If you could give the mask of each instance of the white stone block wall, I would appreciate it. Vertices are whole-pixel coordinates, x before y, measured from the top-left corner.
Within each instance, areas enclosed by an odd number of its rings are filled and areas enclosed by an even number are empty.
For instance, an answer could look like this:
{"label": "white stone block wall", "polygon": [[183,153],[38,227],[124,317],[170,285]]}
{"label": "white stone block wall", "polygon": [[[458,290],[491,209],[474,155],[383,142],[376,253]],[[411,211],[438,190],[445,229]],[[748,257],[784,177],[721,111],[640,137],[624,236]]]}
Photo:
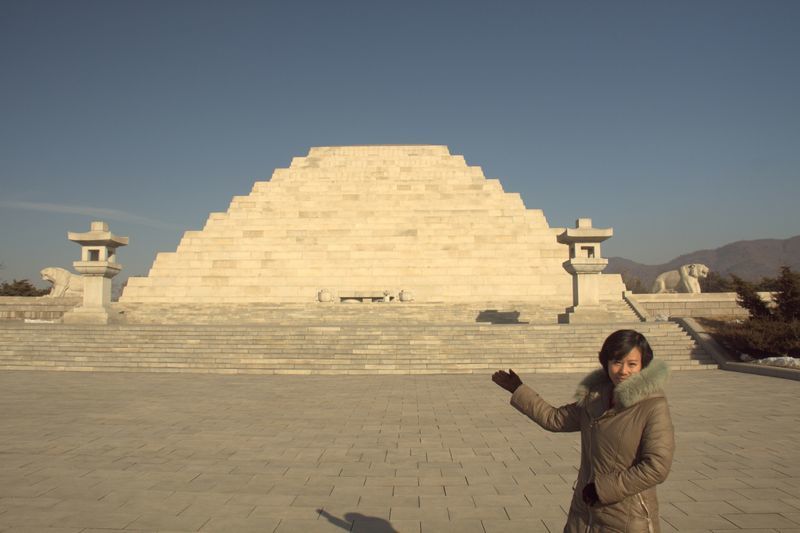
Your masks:
{"label": "white stone block wall", "polygon": [[[569,306],[572,300],[572,280],[562,265],[568,258],[568,247],[555,241],[560,228],[550,228],[541,209],[526,209],[518,193],[505,193],[498,179],[486,179],[480,167],[467,166],[463,157],[450,155],[446,146],[364,146],[311,148],[308,156],[294,158],[289,169],[276,169],[270,181],[256,182],[248,196],[234,196],[226,213],[211,213],[202,231],[186,231],[175,252],[158,254],[147,277],[130,278],[120,302],[193,302],[197,303],[312,302],[323,287],[338,296],[357,291],[410,290],[418,301],[468,302],[492,299],[543,302]],[[601,299],[619,300],[623,289],[617,275],[601,276]]]}

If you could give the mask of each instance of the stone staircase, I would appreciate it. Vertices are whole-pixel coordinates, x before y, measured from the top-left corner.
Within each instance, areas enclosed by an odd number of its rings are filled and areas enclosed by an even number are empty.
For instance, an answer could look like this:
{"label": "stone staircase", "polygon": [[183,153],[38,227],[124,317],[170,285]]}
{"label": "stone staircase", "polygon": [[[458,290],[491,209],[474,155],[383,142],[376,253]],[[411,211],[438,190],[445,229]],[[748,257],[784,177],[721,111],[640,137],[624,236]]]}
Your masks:
{"label": "stone staircase", "polygon": [[604,338],[615,329],[632,328],[644,332],[657,355],[679,371],[717,368],[713,362],[677,324],[666,322],[650,323],[634,322],[592,325],[474,323],[470,323],[368,323],[303,323],[231,325],[227,324],[121,324],[102,326],[51,324],[0,323],[0,370],[32,370],[284,374],[395,374],[490,373],[499,368],[513,368],[520,372],[583,372],[597,367],[597,354]]}

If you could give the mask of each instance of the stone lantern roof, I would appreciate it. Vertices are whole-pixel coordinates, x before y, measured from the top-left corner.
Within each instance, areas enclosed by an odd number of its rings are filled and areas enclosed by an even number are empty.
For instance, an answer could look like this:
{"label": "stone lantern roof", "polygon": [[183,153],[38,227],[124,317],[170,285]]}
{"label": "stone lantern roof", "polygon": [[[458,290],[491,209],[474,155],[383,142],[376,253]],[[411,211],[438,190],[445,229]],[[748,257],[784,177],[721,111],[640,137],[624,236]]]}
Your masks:
{"label": "stone lantern roof", "polygon": [[589,218],[578,218],[575,228],[568,228],[558,236],[558,241],[566,244],[594,242],[597,243],[604,241],[613,236],[613,228],[596,228],[592,226],[592,220]]}
{"label": "stone lantern roof", "polygon": [[112,234],[109,230],[108,223],[101,221],[92,221],[89,232],[68,232],[68,240],[75,242],[84,246],[104,246],[110,248],[114,248],[129,245],[129,237],[123,237]]}

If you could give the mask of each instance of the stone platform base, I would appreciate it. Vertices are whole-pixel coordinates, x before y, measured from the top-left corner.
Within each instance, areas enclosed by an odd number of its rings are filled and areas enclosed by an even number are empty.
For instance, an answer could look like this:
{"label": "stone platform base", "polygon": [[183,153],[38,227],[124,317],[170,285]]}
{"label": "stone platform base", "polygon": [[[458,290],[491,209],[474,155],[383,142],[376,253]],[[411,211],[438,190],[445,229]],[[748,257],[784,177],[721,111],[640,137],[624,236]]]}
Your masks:
{"label": "stone platform base", "polygon": [[0,321],[11,320],[59,320],[65,312],[72,309],[81,303],[82,299],[79,297],[60,298],[40,297],[13,297],[5,296],[0,298]]}
{"label": "stone platform base", "polygon": [[[116,303],[111,306],[112,322],[124,324],[171,324],[288,325],[357,325],[361,324],[400,325],[469,324],[483,323],[494,324],[556,324],[565,307],[558,305],[544,305],[518,301],[488,301],[476,303],[459,303],[377,302],[366,301],[362,302],[320,302],[308,304],[230,304],[226,305],[194,304],[150,304]],[[623,300],[604,302],[605,316],[596,322],[638,322],[638,318]]]}
{"label": "stone platform base", "polygon": [[90,308],[78,307],[64,313],[61,321],[65,324],[88,324],[99,325],[108,324],[111,320],[111,314],[106,308]]}
{"label": "stone platform base", "polygon": [[581,324],[602,323],[615,322],[615,317],[613,311],[607,306],[595,306],[591,307],[583,306],[575,306],[570,308],[564,313],[559,315],[558,319],[558,323]]}

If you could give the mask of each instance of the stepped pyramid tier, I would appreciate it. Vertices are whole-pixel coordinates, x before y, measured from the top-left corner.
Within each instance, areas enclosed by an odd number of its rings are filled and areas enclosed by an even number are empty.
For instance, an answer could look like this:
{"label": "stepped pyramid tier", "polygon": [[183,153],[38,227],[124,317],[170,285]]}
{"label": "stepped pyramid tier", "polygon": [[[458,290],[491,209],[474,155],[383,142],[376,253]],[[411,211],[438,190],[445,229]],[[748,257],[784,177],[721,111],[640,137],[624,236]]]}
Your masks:
{"label": "stepped pyramid tier", "polygon": [[[419,302],[525,301],[566,307],[572,304],[572,278],[563,265],[569,258],[569,247],[556,241],[563,228],[550,228],[541,209],[526,209],[518,193],[506,193],[497,179],[486,179],[480,167],[467,165],[462,155],[451,155],[446,146],[420,145],[313,147],[307,156],[294,158],[289,168],[275,170],[270,180],[255,183],[250,195],[234,197],[226,213],[212,213],[201,231],[186,231],[175,253],[159,253],[147,277],[131,277],[120,300],[124,303],[296,303],[330,299],[334,302],[363,297],[401,300],[399,291]],[[600,300],[619,300],[624,289],[619,275],[602,275]]]}

